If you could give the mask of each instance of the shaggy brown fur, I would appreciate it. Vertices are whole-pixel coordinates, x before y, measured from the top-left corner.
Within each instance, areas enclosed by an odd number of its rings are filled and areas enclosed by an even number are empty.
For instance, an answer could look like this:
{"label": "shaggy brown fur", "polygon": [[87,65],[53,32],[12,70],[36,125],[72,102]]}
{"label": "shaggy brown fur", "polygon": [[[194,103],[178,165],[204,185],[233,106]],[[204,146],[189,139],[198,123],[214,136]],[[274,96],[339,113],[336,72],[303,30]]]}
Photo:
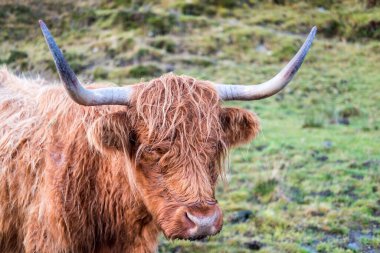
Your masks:
{"label": "shaggy brown fur", "polygon": [[168,74],[138,86],[134,91],[131,103],[127,106],[107,106],[85,107],[75,104],[66,94],[61,86],[47,85],[43,79],[28,80],[15,77],[5,69],[0,69],[0,252],[154,252],[157,245],[157,236],[161,230],[167,237],[181,238],[183,230],[182,211],[187,208],[201,210],[204,206],[216,202],[214,194],[216,181],[222,173],[222,161],[229,147],[250,141],[258,133],[258,120],[254,115],[244,110],[232,108],[221,108],[217,93],[209,82]]}

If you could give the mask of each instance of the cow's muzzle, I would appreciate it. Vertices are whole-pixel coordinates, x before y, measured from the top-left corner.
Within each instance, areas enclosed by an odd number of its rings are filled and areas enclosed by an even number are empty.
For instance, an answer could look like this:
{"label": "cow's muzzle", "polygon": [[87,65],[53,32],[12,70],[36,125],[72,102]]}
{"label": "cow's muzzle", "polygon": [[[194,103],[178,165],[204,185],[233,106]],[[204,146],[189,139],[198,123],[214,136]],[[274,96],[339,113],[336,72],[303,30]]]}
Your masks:
{"label": "cow's muzzle", "polygon": [[219,233],[222,228],[223,222],[223,217],[222,212],[220,208],[217,204],[210,204],[205,206],[192,206],[185,209],[180,213],[180,218],[181,224],[177,224],[181,227],[180,231],[176,231],[172,234],[167,234],[166,236],[171,239],[179,239],[198,240]]}

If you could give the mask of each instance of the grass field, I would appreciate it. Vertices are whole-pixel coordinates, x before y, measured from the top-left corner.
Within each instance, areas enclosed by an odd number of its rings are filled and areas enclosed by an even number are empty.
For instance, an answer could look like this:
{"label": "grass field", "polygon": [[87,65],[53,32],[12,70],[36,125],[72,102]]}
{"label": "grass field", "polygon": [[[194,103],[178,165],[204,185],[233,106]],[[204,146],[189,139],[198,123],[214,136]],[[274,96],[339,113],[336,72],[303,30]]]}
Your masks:
{"label": "grass field", "polygon": [[360,1],[350,0],[343,1],[314,0],[304,1],[276,1],[284,4],[275,4],[270,1],[203,1],[203,5],[196,1],[133,1],[129,3],[98,1],[83,3],[79,1],[28,1],[19,5],[10,2],[0,5],[0,63],[5,64],[15,72],[31,75],[39,74],[51,80],[57,80],[55,68],[38,27],[38,18],[46,21],[76,72],[86,81],[111,81],[122,85],[152,78],[171,71],[204,79],[228,83],[259,83],[272,77],[296,52],[313,25],[318,25],[319,33],[306,60],[292,84],[277,96],[261,101],[227,103],[254,111],[261,118],[262,132],[252,144],[231,151],[226,181],[218,186],[218,200],[224,212],[224,227],[220,235],[197,242],[160,240],[159,252],[380,252],[380,6],[370,8]]}

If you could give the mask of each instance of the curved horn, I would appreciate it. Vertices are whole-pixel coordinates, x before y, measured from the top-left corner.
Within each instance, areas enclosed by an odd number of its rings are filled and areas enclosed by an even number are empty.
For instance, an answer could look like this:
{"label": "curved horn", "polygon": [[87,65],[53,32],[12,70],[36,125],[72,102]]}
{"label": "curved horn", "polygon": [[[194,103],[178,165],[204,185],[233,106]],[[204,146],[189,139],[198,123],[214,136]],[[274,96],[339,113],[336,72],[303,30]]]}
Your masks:
{"label": "curved horn", "polygon": [[47,44],[53,56],[56,67],[60,77],[69,95],[73,100],[79,104],[87,106],[104,105],[124,105],[128,103],[132,89],[131,87],[119,87],[103,88],[91,90],[84,88],[80,83],[78,79],[75,74],[66,61],[61,51],[55,42],[49,30],[45,24],[41,19],[39,24]]}
{"label": "curved horn", "polygon": [[302,64],[305,57],[311,46],[311,45],[316,33],[317,29],[314,25],[306,40],[295,56],[291,60],[277,75],[268,81],[265,82],[258,85],[241,85],[219,84],[215,84],[215,86],[221,99],[226,101],[229,100],[257,100],[265,98],[273,95],[277,93],[283,89],[292,79]]}

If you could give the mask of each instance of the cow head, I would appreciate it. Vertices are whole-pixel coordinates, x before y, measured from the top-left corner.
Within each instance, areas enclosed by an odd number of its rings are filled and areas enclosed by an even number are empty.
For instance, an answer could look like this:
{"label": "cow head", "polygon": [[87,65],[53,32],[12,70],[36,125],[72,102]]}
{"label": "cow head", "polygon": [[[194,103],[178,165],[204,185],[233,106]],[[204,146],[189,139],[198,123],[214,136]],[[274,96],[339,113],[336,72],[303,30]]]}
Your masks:
{"label": "cow head", "polygon": [[255,115],[243,109],[222,107],[221,102],[227,100],[254,100],[268,97],[278,92],[288,84],[301,65],[315,35],[316,29],[314,27],[301,49],[282,71],[269,81],[256,86],[215,84],[207,81],[200,81],[193,78],[168,74],[148,82],[126,87],[118,87],[95,89],[87,89],[83,87],[69,66],[44,23],[40,21],[41,28],[55,61],[60,76],[70,97],[76,102],[85,106],[108,105],[125,105],[125,110],[103,116],[94,122],[89,132],[90,141],[100,150],[127,154],[134,165],[129,173],[131,183],[156,223],[168,238],[197,239],[218,233],[222,226],[222,212],[215,197],[215,187],[217,180],[223,173],[223,160],[228,148],[251,141],[258,132],[259,124]]}

